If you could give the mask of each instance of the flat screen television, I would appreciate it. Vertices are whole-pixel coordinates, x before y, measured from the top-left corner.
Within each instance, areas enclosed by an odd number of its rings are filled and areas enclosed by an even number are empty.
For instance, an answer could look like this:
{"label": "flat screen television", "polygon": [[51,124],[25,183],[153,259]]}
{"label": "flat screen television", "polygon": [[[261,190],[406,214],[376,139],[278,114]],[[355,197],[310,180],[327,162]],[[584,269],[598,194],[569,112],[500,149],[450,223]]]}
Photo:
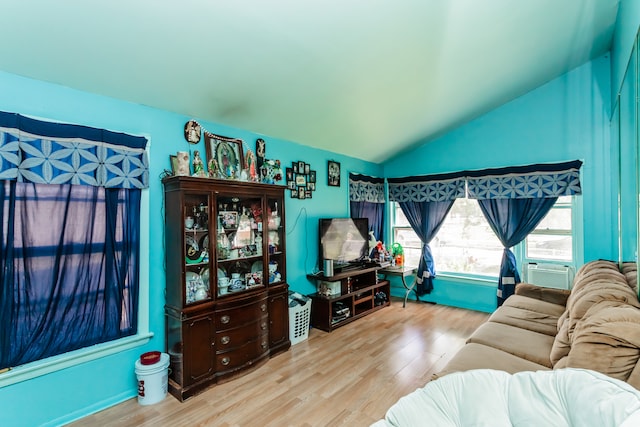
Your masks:
{"label": "flat screen television", "polygon": [[319,223],[319,265],[322,265],[323,260],[330,259],[334,261],[334,267],[339,269],[341,266],[363,261],[369,257],[369,248],[368,235],[369,227],[367,218],[320,218]]}

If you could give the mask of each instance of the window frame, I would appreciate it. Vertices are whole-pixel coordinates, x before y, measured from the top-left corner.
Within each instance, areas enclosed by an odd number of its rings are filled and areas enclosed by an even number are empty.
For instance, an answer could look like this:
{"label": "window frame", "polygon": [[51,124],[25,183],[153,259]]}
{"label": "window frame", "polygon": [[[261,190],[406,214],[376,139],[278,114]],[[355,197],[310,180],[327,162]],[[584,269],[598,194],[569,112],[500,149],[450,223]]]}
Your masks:
{"label": "window frame", "polygon": [[0,388],[38,377],[112,355],[147,344],[154,335],[149,329],[149,243],[150,229],[148,220],[143,221],[142,218],[149,218],[150,206],[149,188],[141,189],[140,214],[140,264],[138,318],[138,330],[137,334],[107,342],[90,346],[69,352],[13,367],[8,371],[0,375]]}
{"label": "window frame", "polygon": [[[572,261],[550,260],[534,258],[528,258],[526,255],[526,239],[512,248],[520,270],[521,277],[524,278],[526,267],[529,263],[540,263],[562,265],[572,267],[575,272],[577,266],[582,264],[584,259],[583,238],[583,228],[581,227],[583,214],[583,204],[582,197],[578,197],[573,195],[570,202],[572,227],[571,233],[572,239]],[[438,276],[484,281],[493,279],[497,280],[498,276],[476,274],[472,273],[458,272],[450,272],[446,271],[441,273],[439,271]],[[391,243],[395,243],[396,229],[408,229],[412,231],[410,226],[395,226],[395,219],[397,202],[390,201],[389,204],[390,215],[389,216],[389,223],[390,235],[393,239]]]}
{"label": "window frame", "polygon": [[[572,250],[572,260],[566,260],[549,259],[534,257],[529,257],[527,253],[527,239],[525,239],[513,248],[520,270],[521,277],[524,281],[526,274],[526,267],[529,263],[548,264],[571,267],[575,272],[578,265],[581,265],[584,261],[584,252],[582,243],[583,239],[583,229],[581,228],[583,211],[583,206],[582,197],[572,195],[569,203],[563,205],[558,207],[555,206],[551,209],[571,209],[571,224]],[[530,234],[543,235],[566,235],[568,234],[553,229],[543,232],[533,232]]]}
{"label": "window frame", "polygon": [[[391,244],[387,245],[387,249],[391,248],[391,247],[396,241],[396,230],[406,230],[411,232],[415,234],[411,226],[407,222],[407,225],[396,225],[396,213],[400,208],[398,202],[390,202],[390,206],[391,214],[389,215],[390,221],[390,237],[392,235]],[[421,253],[422,247],[420,246],[416,248],[409,246],[403,245],[403,250],[405,253],[405,262],[406,260],[406,249],[417,250]]]}

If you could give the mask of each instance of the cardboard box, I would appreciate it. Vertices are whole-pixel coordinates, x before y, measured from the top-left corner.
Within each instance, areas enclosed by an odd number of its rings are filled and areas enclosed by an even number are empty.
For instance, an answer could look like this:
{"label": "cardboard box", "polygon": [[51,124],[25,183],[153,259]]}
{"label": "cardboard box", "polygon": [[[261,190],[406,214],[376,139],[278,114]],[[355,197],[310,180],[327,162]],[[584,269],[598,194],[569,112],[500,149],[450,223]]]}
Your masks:
{"label": "cardboard box", "polygon": [[317,285],[317,293],[321,295],[328,296],[341,296],[341,281],[334,281],[332,282],[328,281],[319,281]]}

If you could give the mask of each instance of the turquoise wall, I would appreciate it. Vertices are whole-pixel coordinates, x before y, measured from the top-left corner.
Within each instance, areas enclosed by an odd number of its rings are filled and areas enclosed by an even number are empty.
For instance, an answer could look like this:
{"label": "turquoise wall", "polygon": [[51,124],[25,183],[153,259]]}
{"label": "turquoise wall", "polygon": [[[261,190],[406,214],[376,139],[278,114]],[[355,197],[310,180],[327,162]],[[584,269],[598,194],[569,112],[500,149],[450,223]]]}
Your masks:
{"label": "turquoise wall", "polygon": [[[160,178],[162,171],[169,168],[169,156],[179,150],[198,149],[205,154],[204,143],[190,147],[183,138],[183,127],[189,117],[109,98],[86,93],[47,83],[0,72],[0,110],[19,113],[54,121],[74,123],[138,135],[146,135],[150,141],[150,160],[149,217],[145,219],[149,227],[150,330],[155,335],[147,345],[0,389],[0,426],[58,425],[112,405],[137,395],[134,368],[135,359],[144,351],[164,349],[164,319],[163,314],[165,278],[163,267],[163,194]],[[195,117],[205,129],[213,133],[242,139],[253,149],[256,139],[262,137],[267,143],[267,158],[280,159],[284,168],[294,161],[303,160],[317,171],[318,185],[312,199],[302,200],[287,198],[285,204],[286,214],[288,255],[287,259],[288,279],[292,289],[307,294],[316,289],[305,277],[314,268],[317,256],[317,223],[320,216],[348,216],[348,171],[381,177],[382,168],[378,165],[262,135],[205,121]],[[341,187],[326,186],[327,159],[342,163]]]}
{"label": "turquoise wall", "polygon": [[639,125],[638,120],[640,108],[637,97],[639,82],[637,35],[640,24],[640,2],[636,0],[623,0],[620,5],[616,25],[612,50],[613,57],[612,64],[612,99],[613,106],[612,123],[612,141],[618,141],[619,150],[620,180],[620,226],[619,230],[620,240],[620,260],[637,260],[638,240],[638,166]]}
{"label": "turquoise wall", "polygon": [[615,105],[616,97],[623,84],[623,80],[628,66],[636,37],[640,24],[640,1],[636,0],[621,0],[619,6],[617,18],[615,26],[614,37],[611,50],[612,54],[612,82],[611,86],[613,89],[611,95],[612,105]]}
{"label": "turquoise wall", "polygon": [[[583,189],[584,223],[578,225],[584,234],[584,260],[602,258],[617,259],[618,246],[616,233],[611,230],[617,230],[617,149],[610,141],[609,115],[609,94],[610,69],[609,56],[605,55],[578,68],[432,141],[427,141],[415,150],[401,154],[384,164],[384,177],[395,177],[548,162],[558,162],[579,159],[584,162],[581,177]],[[495,307],[495,285],[479,282],[473,286],[463,281],[436,279],[434,292],[422,299],[490,312]],[[477,301],[471,307],[469,300]]]}

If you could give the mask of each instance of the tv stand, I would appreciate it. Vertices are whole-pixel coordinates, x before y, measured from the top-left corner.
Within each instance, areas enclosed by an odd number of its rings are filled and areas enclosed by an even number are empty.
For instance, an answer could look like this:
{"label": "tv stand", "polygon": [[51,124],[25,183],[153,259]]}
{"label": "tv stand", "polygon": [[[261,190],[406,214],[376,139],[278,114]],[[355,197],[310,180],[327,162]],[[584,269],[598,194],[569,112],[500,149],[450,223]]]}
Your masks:
{"label": "tv stand", "polygon": [[376,267],[358,268],[341,272],[329,277],[321,275],[307,275],[309,279],[319,282],[339,282],[340,293],[328,296],[317,293],[309,295],[312,300],[311,315],[311,326],[329,332],[335,329],[390,305],[390,285],[388,280],[378,280],[377,272],[381,267]]}

